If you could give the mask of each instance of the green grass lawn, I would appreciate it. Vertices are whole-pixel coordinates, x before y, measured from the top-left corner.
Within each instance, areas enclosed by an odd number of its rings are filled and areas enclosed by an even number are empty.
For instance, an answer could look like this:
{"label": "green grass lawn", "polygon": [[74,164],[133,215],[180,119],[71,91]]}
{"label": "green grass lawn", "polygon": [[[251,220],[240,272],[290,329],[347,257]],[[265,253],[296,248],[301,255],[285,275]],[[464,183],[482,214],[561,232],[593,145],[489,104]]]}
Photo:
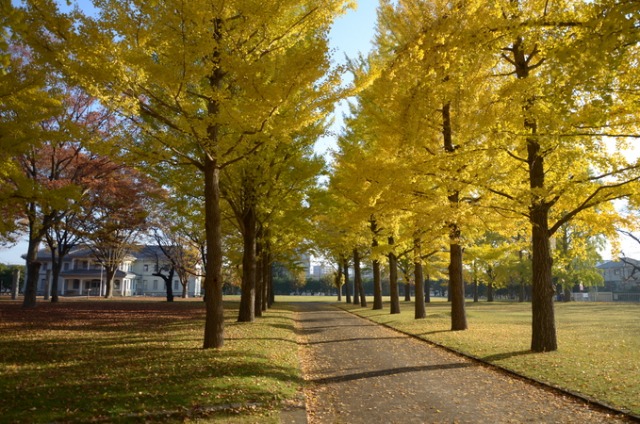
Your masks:
{"label": "green grass lawn", "polygon": [[237,323],[237,302],[226,303],[226,344],[222,350],[202,350],[204,307],[202,300],[180,301],[169,304],[161,300],[63,300],[60,304],[40,303],[35,310],[22,310],[21,304],[2,299],[0,305],[0,421],[32,423],[57,422],[279,422],[278,409],[297,396],[302,383],[297,356],[293,311],[276,307],[254,323]]}
{"label": "green grass lawn", "polygon": [[[199,300],[179,301],[170,304],[158,299],[108,300],[64,299],[60,304],[40,303],[35,310],[22,310],[20,303],[0,298],[0,421],[32,423],[57,422],[185,422],[274,423],[279,421],[279,410],[288,403],[297,401],[303,383],[297,357],[293,306],[284,302],[324,301],[335,302],[336,297],[314,297],[282,296],[266,316],[253,323],[237,323],[237,297],[229,297],[226,303],[226,344],[222,350],[202,350],[204,304]],[[427,305],[427,320],[413,320],[413,303],[403,303],[401,315],[389,315],[387,303],[381,312],[340,303],[345,308],[375,321],[464,352],[537,379],[577,392],[640,415],[640,304],[575,303],[556,305],[560,349],[556,353],[530,354],[530,304],[504,303],[467,303],[467,310],[470,329],[462,332],[450,332],[449,304],[437,301]]]}
{"label": "green grass lawn", "polygon": [[415,320],[413,303],[402,303],[400,315],[390,315],[388,303],[383,310],[374,310],[344,304],[340,306],[369,319],[471,355],[538,380],[576,392],[619,408],[640,415],[640,304],[596,303],[556,303],[556,316],[559,350],[555,352],[534,354],[529,351],[531,332],[531,303],[483,302],[466,304],[469,329],[465,331],[450,332],[450,306],[447,302],[437,301],[427,304],[427,319]]}

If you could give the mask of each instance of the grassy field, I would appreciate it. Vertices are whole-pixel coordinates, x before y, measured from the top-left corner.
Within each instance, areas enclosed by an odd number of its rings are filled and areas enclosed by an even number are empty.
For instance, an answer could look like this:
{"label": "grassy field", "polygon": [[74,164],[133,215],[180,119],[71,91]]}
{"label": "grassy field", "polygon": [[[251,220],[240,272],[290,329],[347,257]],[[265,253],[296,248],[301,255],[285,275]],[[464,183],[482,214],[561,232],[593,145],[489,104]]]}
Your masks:
{"label": "grassy field", "polygon": [[42,303],[34,310],[23,311],[19,303],[1,299],[0,307],[0,421],[32,423],[57,422],[279,422],[278,409],[297,397],[302,382],[297,355],[293,311],[275,307],[262,319],[251,324],[237,324],[237,302],[227,302],[226,343],[222,350],[202,350],[204,307],[202,301],[180,301],[169,304],[159,299],[143,301],[65,300],[58,304]]}
{"label": "grassy field", "polygon": [[527,303],[485,302],[466,304],[469,330],[457,332],[450,331],[450,304],[437,301],[427,305],[427,318],[423,320],[414,320],[413,303],[402,303],[400,315],[390,315],[388,303],[384,305],[384,310],[374,310],[344,304],[340,306],[369,319],[465,353],[538,380],[573,391],[640,416],[640,304],[590,303],[568,303],[556,304],[556,316],[559,350],[555,352],[534,354],[529,351],[531,332],[531,305]]}
{"label": "grassy field", "polygon": [[[57,422],[190,422],[279,423],[279,410],[299,400],[299,391],[303,384],[297,356],[293,306],[281,302],[255,323],[237,323],[237,298],[230,298],[226,305],[226,344],[222,350],[202,350],[204,306],[199,300],[179,301],[169,304],[159,299],[136,300],[65,299],[59,304],[42,303],[34,310],[23,311],[20,304],[0,297],[0,422],[34,423]],[[579,303],[556,304],[560,350],[551,353],[533,354],[528,351],[530,340],[530,304],[504,303],[467,303],[469,331],[450,332],[449,304],[435,301],[427,306],[427,320],[413,320],[413,303],[403,303],[401,315],[389,315],[388,304],[382,312],[345,304],[338,305],[372,320],[467,353],[542,381],[577,392],[640,415],[640,305]],[[323,301],[335,303],[336,297],[283,297],[276,298],[280,302]]]}

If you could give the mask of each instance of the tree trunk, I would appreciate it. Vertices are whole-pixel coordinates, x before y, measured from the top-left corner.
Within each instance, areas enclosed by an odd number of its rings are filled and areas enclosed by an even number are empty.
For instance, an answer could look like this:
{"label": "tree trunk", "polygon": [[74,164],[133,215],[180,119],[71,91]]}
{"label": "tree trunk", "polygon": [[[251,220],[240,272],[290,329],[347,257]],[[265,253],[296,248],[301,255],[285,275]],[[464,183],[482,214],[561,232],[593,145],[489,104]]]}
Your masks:
{"label": "tree trunk", "polygon": [[342,299],[342,268],[340,264],[338,266],[338,270],[335,279],[335,285],[337,289],[338,295],[337,301],[341,301]]}
{"label": "tree trunk", "polygon": [[[527,98],[521,108],[523,115],[523,127],[530,135],[526,140],[530,192],[529,217],[532,229],[532,329],[531,350],[535,352],[553,351],[557,350],[557,338],[556,334],[553,299],[555,291],[552,281],[552,263],[550,247],[550,236],[548,224],[548,217],[551,204],[538,193],[545,192],[545,179],[544,154],[537,138],[537,123],[535,117],[529,114],[535,103],[535,98]],[[513,55],[511,62],[514,66],[517,79],[527,79],[534,64],[530,63],[531,56],[527,57],[523,37],[518,37],[509,49]]]}
{"label": "tree trunk", "polygon": [[478,303],[479,299],[479,294],[477,277],[474,276],[473,285],[473,299],[474,303]]}
{"label": "tree trunk", "polygon": [[353,285],[354,289],[353,304],[357,306],[360,302],[360,294],[361,276],[359,276],[359,270],[356,269],[359,267],[359,263],[356,263],[357,255],[357,250],[355,249],[353,250],[354,272],[354,283]]}
{"label": "tree trunk", "polygon": [[37,254],[40,243],[40,239],[30,239],[29,241],[26,259],[26,264],[27,274],[25,284],[23,304],[22,308],[34,308],[36,304],[37,285],[40,271],[41,263],[37,261]]}
{"label": "tree trunk", "polygon": [[271,307],[275,302],[275,296],[273,284],[273,280],[272,263],[271,256],[269,256],[268,271],[268,306]]}
{"label": "tree trunk", "polygon": [[220,194],[219,181],[219,171],[214,160],[206,154],[204,170],[205,190],[205,229],[207,246],[206,251],[205,276],[204,282],[206,311],[203,348],[221,348],[224,344],[224,310],[222,294],[222,277],[221,273],[222,261],[221,228]]}
{"label": "tree trunk", "polygon": [[458,243],[452,242],[450,246],[450,261],[449,268],[451,299],[451,330],[454,331],[466,330],[468,328],[466,317],[464,287],[462,261],[462,248]]}
{"label": "tree trunk", "polygon": [[[389,265],[390,296],[390,314],[399,314],[400,312],[399,294],[398,285],[398,274],[397,259],[394,253],[390,252],[388,255]],[[394,243],[393,237],[389,237],[388,239],[390,247],[392,247]]]}
{"label": "tree trunk", "polygon": [[[372,264],[373,272],[373,283],[374,295],[373,310],[378,310],[383,309],[382,294],[382,288],[380,268],[380,264],[378,260],[374,259]],[[375,249],[378,245],[377,235],[378,231],[377,224],[373,215],[370,220],[370,228],[373,235],[372,242],[372,247]]]}
{"label": "tree trunk", "polygon": [[489,302],[493,302],[494,300],[494,289],[493,291],[494,286],[493,285],[493,281],[488,281],[487,286],[487,301]]}
{"label": "tree trunk", "polygon": [[259,228],[256,238],[256,252],[255,289],[256,296],[255,297],[255,304],[254,308],[256,317],[261,317],[263,309],[264,284],[263,271],[263,267],[262,263],[264,259],[263,260],[262,237],[262,232]]}
{"label": "tree trunk", "polygon": [[19,286],[20,276],[21,272],[19,268],[14,268],[13,272],[13,276],[11,288],[11,298],[12,300],[16,300],[19,294]]}
{"label": "tree trunk", "polygon": [[430,296],[431,286],[430,275],[428,274],[426,279],[424,283],[424,289],[425,303],[430,303]]}
{"label": "tree trunk", "polygon": [[188,281],[187,284],[182,284],[182,290],[181,297],[184,299],[188,298]]}
{"label": "tree trunk", "polygon": [[349,283],[348,261],[344,255],[342,255],[342,259],[343,273],[345,277],[345,283],[346,303],[351,303],[351,293]]}
{"label": "tree trunk", "polygon": [[[55,303],[59,302],[59,281],[62,265],[62,257],[60,254],[57,259],[52,260],[52,271],[51,294],[51,302]],[[56,253],[52,254],[52,258],[56,255],[54,254]]]}
{"label": "tree trunk", "polygon": [[373,283],[374,295],[373,310],[378,310],[383,309],[382,294],[381,274],[380,267],[380,263],[378,260],[374,260],[372,264],[373,272]]}
{"label": "tree trunk", "polygon": [[548,227],[548,208],[543,204],[534,204],[531,212],[533,252],[532,265],[533,276],[532,287],[532,332],[531,351],[538,352],[557,351],[557,342],[553,299],[555,292],[552,282],[552,263]]}
{"label": "tree trunk", "polygon": [[[451,300],[451,327],[452,331],[465,330],[467,326],[465,307],[463,272],[462,259],[462,249],[459,243],[460,237],[460,227],[454,222],[449,224],[450,230],[450,253],[449,276],[449,296]],[[442,111],[443,121],[443,130],[444,148],[447,153],[451,153],[455,152],[456,148],[453,143],[450,103],[446,103],[443,107]],[[459,198],[459,192],[455,191],[447,197],[452,208],[458,208]]]}
{"label": "tree trunk", "polygon": [[157,261],[156,264],[158,271],[151,275],[161,277],[165,284],[167,302],[174,302],[174,297],[172,284],[175,272],[175,268],[173,267],[170,268],[168,275],[164,275],[160,270],[159,264]]}
{"label": "tree trunk", "polygon": [[105,293],[104,297],[107,299],[113,298],[113,289],[116,271],[117,271],[117,266],[110,265],[105,267],[106,280],[105,283]]}
{"label": "tree trunk", "polygon": [[421,259],[421,241],[417,237],[414,241],[414,268],[415,290],[415,312],[414,319],[422,319],[426,318],[425,298],[423,270]]}
{"label": "tree trunk", "polygon": [[250,205],[246,209],[242,218],[243,222],[243,262],[242,283],[238,322],[253,322],[255,318],[256,276],[256,218],[254,205]]}
{"label": "tree trunk", "polygon": [[407,281],[404,285],[404,301],[406,302],[410,302],[411,300],[411,295],[410,290],[411,284],[408,282]]}
{"label": "tree trunk", "polygon": [[360,262],[360,258],[358,250],[354,249],[353,253],[354,263],[354,278],[355,284],[359,293],[359,299],[361,307],[367,307],[366,297],[362,280]]}
{"label": "tree trunk", "polygon": [[[523,260],[523,252],[521,249],[518,253],[520,265],[520,271],[519,298],[519,302],[524,302],[526,298],[525,283],[524,273],[523,268],[524,263]],[[520,236],[518,236],[518,239],[520,239]]]}
{"label": "tree trunk", "polygon": [[565,287],[564,290],[563,297],[563,301],[566,302],[571,302],[571,300],[572,292],[570,287]]}

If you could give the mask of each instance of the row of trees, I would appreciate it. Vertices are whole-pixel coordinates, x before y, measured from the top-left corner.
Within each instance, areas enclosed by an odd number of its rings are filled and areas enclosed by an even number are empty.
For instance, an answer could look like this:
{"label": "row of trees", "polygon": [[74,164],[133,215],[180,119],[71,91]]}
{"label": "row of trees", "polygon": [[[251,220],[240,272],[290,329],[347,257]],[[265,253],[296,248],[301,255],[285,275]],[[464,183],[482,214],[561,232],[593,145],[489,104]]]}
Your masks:
{"label": "row of trees", "polygon": [[[69,133],[63,127],[70,119],[61,119],[56,128],[68,143],[76,143],[81,152],[98,152],[116,163],[128,163],[127,169],[141,172],[134,180],[146,187],[152,187],[147,178],[163,189],[161,203],[148,203],[144,194],[132,196],[146,220],[150,211],[158,209],[188,241],[199,248],[205,270],[206,315],[204,348],[223,346],[223,280],[241,279],[242,297],[239,320],[250,321],[267,306],[270,264],[277,258],[282,261],[303,245],[308,225],[308,205],[303,202],[325,163],[311,153],[315,140],[326,132],[328,115],[334,102],[343,95],[339,89],[341,69],[331,67],[327,36],[332,20],[351,6],[351,1],[268,1],[238,0],[214,3],[203,1],[95,1],[89,13],[76,6],[62,11],[54,0],[23,1],[21,8],[3,0],[3,88],[16,102],[4,104],[2,113],[13,117],[12,122],[2,128],[3,166],[29,150],[39,151],[55,137],[42,129],[42,123],[48,121],[62,105],[58,97],[49,96],[54,87],[71,87],[96,102],[86,110],[92,115],[103,110],[109,115],[104,125],[91,132],[91,126],[79,125],[79,130],[91,133]],[[62,191],[39,182],[33,209],[41,219],[28,229],[31,239],[27,262],[37,267],[32,255],[48,227],[60,222],[58,203],[88,201],[91,217],[121,219],[116,213],[138,213],[123,203],[105,215],[98,206],[104,196],[83,188],[81,183],[70,179]],[[2,209],[12,223],[21,224],[11,206],[28,188],[17,186],[3,196]],[[10,79],[21,79],[24,84],[13,84]],[[16,228],[1,228],[4,235]],[[34,267],[28,275],[38,275]]]}
{"label": "row of trees", "polygon": [[[25,223],[35,248],[54,224],[61,222],[60,207],[88,202],[93,219],[123,221],[120,212],[145,217],[154,209],[200,252],[205,271],[206,313],[204,348],[223,346],[223,283],[236,279],[243,290],[239,320],[250,321],[268,307],[271,263],[294,258],[312,240],[348,274],[350,260],[354,263],[355,298],[364,303],[359,262],[371,261],[374,280],[374,308],[382,308],[381,263],[388,260],[392,313],[399,312],[398,263],[408,260],[416,282],[435,277],[446,254],[453,330],[465,330],[463,251],[486,261],[531,258],[533,320],[532,351],[557,349],[553,312],[552,237],[563,231],[567,234],[565,269],[592,252],[592,235],[609,234],[625,219],[612,208],[611,200],[635,197],[640,173],[637,164],[624,155],[625,141],[637,134],[638,69],[639,15],[633,1],[570,2],[541,0],[467,1],[381,1],[374,52],[351,63],[357,91],[340,89],[341,67],[331,66],[327,35],[332,21],[352,5],[350,1],[236,0],[221,2],[189,1],[95,0],[90,14],[77,7],[62,12],[53,0],[25,0],[20,8],[3,0],[0,95],[9,100],[2,104],[0,130],[2,180],[0,212],[7,217],[0,232],[8,236]],[[160,202],[148,203],[143,194],[134,194],[137,213],[128,201],[105,213],[100,206],[103,196],[70,177],[29,179],[17,160],[62,140],[78,152],[140,174],[129,179],[159,194]],[[328,115],[337,99],[356,94],[326,187],[315,186],[324,162],[312,154],[313,143],[328,131]],[[71,91],[87,99],[86,118],[76,125],[73,115],[55,119],[71,110],[57,94]],[[425,317],[424,301],[416,301],[416,318]],[[425,299],[418,283],[415,299]],[[349,278],[338,274],[335,285]],[[90,175],[92,181],[107,181]]]}
{"label": "row of trees", "polygon": [[[629,150],[638,134],[640,77],[637,61],[640,44],[640,13],[634,1],[546,1],[538,0],[472,1],[380,1],[374,51],[351,64],[359,91],[353,103],[335,157],[334,169],[326,191],[314,201],[330,212],[318,221],[326,251],[340,263],[366,251],[373,264],[375,287],[374,308],[381,308],[378,267],[387,260],[390,270],[391,313],[398,313],[397,259],[404,254],[414,263],[415,280],[421,282],[432,257],[446,253],[452,305],[452,330],[466,330],[463,272],[479,260],[499,262],[530,257],[532,300],[532,350],[536,352],[557,350],[554,311],[555,280],[572,283],[567,274],[583,270],[582,280],[598,280],[592,269],[580,263],[594,262],[594,236],[603,235],[616,239],[616,226],[633,226],[631,215],[616,212],[613,200],[627,199],[636,207],[640,166]],[[424,305],[416,302],[416,318],[424,317]],[[463,266],[463,251],[468,258]]]}

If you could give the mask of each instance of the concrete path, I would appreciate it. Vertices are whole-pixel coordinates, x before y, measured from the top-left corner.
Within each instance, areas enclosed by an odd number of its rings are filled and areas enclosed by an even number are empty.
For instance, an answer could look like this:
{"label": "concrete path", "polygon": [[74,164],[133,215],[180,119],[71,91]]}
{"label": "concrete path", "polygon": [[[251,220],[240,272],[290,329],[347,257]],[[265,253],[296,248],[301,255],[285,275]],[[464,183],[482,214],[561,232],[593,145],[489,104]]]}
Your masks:
{"label": "concrete path", "polygon": [[320,423],[403,423],[598,423],[629,422],[552,391],[512,377],[456,355],[355,316],[326,304],[316,303],[299,303],[298,324],[301,347],[301,360],[305,377],[310,384],[305,392],[308,423]]}

